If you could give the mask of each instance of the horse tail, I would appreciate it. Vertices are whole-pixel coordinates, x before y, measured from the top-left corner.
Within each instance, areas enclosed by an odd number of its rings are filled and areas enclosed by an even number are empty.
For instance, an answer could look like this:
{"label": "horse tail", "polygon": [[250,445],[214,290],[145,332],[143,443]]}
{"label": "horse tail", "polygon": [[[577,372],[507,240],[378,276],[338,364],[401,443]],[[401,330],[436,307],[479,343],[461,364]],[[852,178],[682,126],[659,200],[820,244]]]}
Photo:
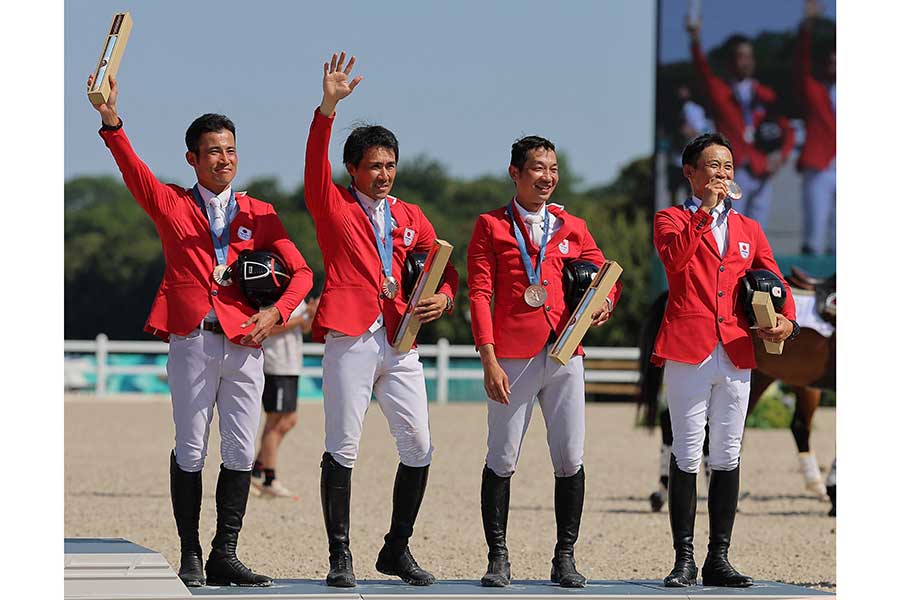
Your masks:
{"label": "horse tail", "polygon": [[640,338],[639,375],[638,390],[635,397],[641,424],[650,429],[656,426],[658,414],[658,396],[662,383],[663,369],[652,364],[650,360],[658,333],[661,327],[668,297],[668,291],[664,291],[654,302],[649,309]]}

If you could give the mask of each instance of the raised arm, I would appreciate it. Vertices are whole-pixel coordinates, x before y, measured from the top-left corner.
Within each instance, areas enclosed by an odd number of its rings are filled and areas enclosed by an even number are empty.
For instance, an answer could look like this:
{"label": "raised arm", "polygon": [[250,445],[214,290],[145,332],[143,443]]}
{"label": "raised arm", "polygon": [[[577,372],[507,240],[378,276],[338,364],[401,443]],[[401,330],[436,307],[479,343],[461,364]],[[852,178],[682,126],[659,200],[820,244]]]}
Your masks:
{"label": "raised arm", "polygon": [[[100,131],[100,135],[111,152],[126,185],[132,195],[149,216],[155,220],[165,213],[174,202],[172,190],[157,180],[149,168],[136,154],[122,128],[122,122],[117,111],[118,84],[115,78],[110,77],[110,94],[107,102],[98,105],[90,104],[100,114],[103,127]],[[88,88],[92,87],[94,76],[90,75],[87,81]]]}
{"label": "raised arm", "polygon": [[349,76],[355,63],[353,56],[344,68],[345,53],[341,52],[340,58],[334,53],[330,63],[324,63],[323,88],[323,98],[320,106],[316,109],[307,142],[304,179],[304,190],[307,207],[314,219],[336,211],[342,206],[340,195],[332,179],[332,170],[328,157],[328,150],[336,107],[338,102],[349,95],[362,79],[359,75],[349,82]]}

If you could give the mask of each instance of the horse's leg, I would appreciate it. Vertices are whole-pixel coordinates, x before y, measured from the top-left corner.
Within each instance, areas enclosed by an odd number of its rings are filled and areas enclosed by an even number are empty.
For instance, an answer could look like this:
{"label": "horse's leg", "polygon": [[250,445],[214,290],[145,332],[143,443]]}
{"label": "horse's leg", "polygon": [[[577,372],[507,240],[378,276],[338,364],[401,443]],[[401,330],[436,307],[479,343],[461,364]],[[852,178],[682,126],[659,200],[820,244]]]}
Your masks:
{"label": "horse's leg", "polygon": [[828,496],[815,453],[810,450],[809,442],[812,419],[821,399],[821,391],[815,388],[803,387],[794,388],[797,398],[791,428],[799,453],[799,464],[804,477],[806,489],[817,495],[820,500],[827,501]]}
{"label": "horse's leg", "polygon": [[836,457],[832,463],[826,482],[826,488],[828,496],[831,502],[831,508],[828,514],[829,516],[836,517]]}
{"label": "horse's leg", "polygon": [[651,511],[658,513],[665,504],[667,497],[669,474],[669,464],[673,439],[672,429],[669,410],[666,407],[660,414],[660,426],[662,438],[659,455],[659,475],[658,488],[650,496]]}

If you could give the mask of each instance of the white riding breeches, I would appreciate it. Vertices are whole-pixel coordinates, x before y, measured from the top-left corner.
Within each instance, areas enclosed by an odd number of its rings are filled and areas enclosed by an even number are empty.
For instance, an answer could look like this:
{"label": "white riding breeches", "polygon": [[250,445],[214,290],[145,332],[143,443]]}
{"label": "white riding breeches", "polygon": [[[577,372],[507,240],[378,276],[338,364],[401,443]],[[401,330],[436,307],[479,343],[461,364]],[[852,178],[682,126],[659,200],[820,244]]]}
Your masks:
{"label": "white riding breeches", "polygon": [[373,332],[368,331],[357,337],[343,335],[332,331],[326,335],[323,359],[323,390],[325,417],[325,449],[342,466],[352,468],[357,458],[364,418],[373,394],[387,420],[398,451],[400,462],[409,467],[424,467],[431,463],[433,450],[429,427],[426,388],[423,368],[415,348],[405,353],[397,353],[388,341],[386,328],[382,327]]}
{"label": "white riding breeches", "polygon": [[564,366],[549,357],[546,346],[540,353],[529,359],[497,359],[509,379],[510,388],[509,405],[488,399],[488,432],[486,464],[498,477],[510,477],[515,471],[524,438],[531,418],[535,400],[539,401],[546,426],[550,455],[556,477],[569,477],[576,474],[582,464],[585,433],[585,405],[583,357],[574,355]]}
{"label": "white riding breeches", "polygon": [[709,422],[709,465],[712,470],[730,471],[738,466],[745,421],[748,407],[750,386],[750,370],[736,368],[719,342],[710,356],[698,364],[689,364],[668,360],[665,365],[664,380],[673,433],[672,451],[679,469],[689,473],[696,473],[700,470],[706,422]]}
{"label": "white riding breeches", "polygon": [[250,471],[254,460],[256,433],[260,423],[261,399],[264,383],[262,349],[233,344],[224,335],[197,329],[186,336],[170,335],[167,369],[175,427],[175,455],[178,466],[184,471],[195,472],[202,470],[207,455],[209,432],[214,406],[218,408],[221,443],[220,454],[225,468],[236,471]]}

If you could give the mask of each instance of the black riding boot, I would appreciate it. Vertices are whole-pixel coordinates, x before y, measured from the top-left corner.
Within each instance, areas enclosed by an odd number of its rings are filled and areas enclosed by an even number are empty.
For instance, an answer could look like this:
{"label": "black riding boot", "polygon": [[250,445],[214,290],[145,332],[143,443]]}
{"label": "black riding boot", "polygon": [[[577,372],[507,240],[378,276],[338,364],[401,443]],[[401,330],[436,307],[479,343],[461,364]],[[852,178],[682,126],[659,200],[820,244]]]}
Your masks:
{"label": "black riding boot", "polygon": [[568,477],[556,477],[554,499],[557,530],[557,542],[552,563],[551,576],[551,581],[559,584],[563,587],[584,587],[586,583],[586,578],[577,571],[574,559],[574,546],[578,537],[583,508],[585,475],[583,465],[575,475]]}
{"label": "black riding boot", "polygon": [[249,492],[251,471],[233,471],[221,465],[216,490],[217,522],[216,534],[212,542],[212,548],[206,566],[206,574],[209,585],[225,586],[230,585],[264,587],[271,586],[273,581],[270,577],[254,573],[239,560],[236,554],[238,538],[246,508]]}
{"label": "black riding boot", "polygon": [[398,576],[409,584],[419,586],[432,585],[435,580],[434,576],[420,567],[416,562],[409,549],[408,542],[412,534],[416,518],[426,489],[429,467],[410,467],[400,463],[396,473],[393,492],[393,509],[390,530],[384,537],[385,543],[378,555],[375,567],[380,573]]}
{"label": "black riding boot", "polygon": [[488,547],[488,565],[486,573],[481,579],[481,585],[487,587],[506,587],[510,582],[510,565],[506,539],[510,494],[510,483],[511,477],[501,477],[497,475],[489,468],[485,466],[482,473],[481,496],[481,510],[485,537]]}
{"label": "black riding boot", "polygon": [[693,555],[693,542],[697,497],[697,474],[684,472],[678,468],[674,455],[670,457],[668,497],[669,501],[669,517],[675,554],[674,567],[664,581],[665,587],[684,587],[696,585],[698,571]]}
{"label": "black riding boot", "polygon": [[178,575],[186,587],[199,587],[205,585],[201,545],[199,539],[199,526],[202,492],[202,472],[191,473],[182,470],[176,463],[174,449],[170,455],[170,490],[175,520],[180,541],[181,553]]}
{"label": "black riding boot", "polygon": [[752,578],[741,574],[732,567],[728,560],[728,553],[737,506],[740,477],[740,466],[730,471],[713,470],[710,480],[708,503],[710,523],[710,534],[707,557],[702,568],[702,582],[704,586],[748,587],[753,584]]}
{"label": "black riding boot", "polygon": [[351,481],[352,469],[341,465],[327,452],[322,456],[320,488],[322,506],[329,547],[329,561],[330,569],[326,579],[327,585],[337,587],[355,587],[356,583],[349,543]]}

